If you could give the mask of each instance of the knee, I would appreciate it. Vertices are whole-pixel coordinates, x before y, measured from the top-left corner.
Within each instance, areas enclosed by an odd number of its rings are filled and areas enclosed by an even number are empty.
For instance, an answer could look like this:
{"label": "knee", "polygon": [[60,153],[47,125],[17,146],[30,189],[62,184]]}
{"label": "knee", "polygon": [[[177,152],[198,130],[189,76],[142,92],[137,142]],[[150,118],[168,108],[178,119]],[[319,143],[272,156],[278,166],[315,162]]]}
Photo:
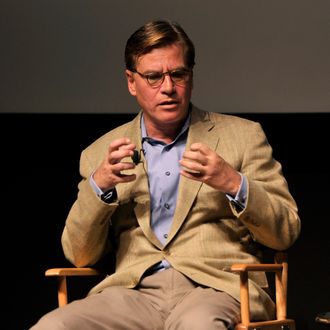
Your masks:
{"label": "knee", "polygon": [[63,322],[60,318],[56,317],[54,312],[49,312],[51,313],[46,314],[39,319],[36,324],[35,324],[29,329],[32,330],[46,330],[44,329],[51,330],[63,330],[68,328],[65,326],[65,322]]}
{"label": "knee", "polygon": [[214,316],[214,314],[207,310],[203,310],[202,308],[196,308],[186,313],[184,313],[179,316],[177,315],[176,319],[169,318],[167,323],[165,329],[195,330],[207,329],[210,330],[227,330],[228,328],[225,321],[218,318]]}

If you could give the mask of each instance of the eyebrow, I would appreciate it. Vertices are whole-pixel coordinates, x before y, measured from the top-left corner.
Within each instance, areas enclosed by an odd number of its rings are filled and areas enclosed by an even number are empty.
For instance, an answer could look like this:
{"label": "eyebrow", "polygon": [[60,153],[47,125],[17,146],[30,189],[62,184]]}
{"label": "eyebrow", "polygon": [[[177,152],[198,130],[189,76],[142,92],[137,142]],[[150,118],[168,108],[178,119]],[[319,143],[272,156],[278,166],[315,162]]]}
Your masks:
{"label": "eyebrow", "polygon": [[167,71],[163,71],[151,70],[146,70],[145,72],[141,72],[144,74],[153,73],[162,73],[170,71],[170,72],[173,71],[184,70],[188,70],[188,68],[184,66],[181,66]]}

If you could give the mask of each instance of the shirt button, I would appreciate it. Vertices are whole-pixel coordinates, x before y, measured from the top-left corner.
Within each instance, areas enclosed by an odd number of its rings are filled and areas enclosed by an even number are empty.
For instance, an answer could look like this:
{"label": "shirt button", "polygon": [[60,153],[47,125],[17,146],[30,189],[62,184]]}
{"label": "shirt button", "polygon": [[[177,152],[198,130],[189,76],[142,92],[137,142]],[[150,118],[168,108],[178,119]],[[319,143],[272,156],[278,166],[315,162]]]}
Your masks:
{"label": "shirt button", "polygon": [[168,234],[164,234],[163,236],[166,240],[168,238]]}
{"label": "shirt button", "polygon": [[169,176],[170,174],[169,170],[168,172],[167,170],[165,173],[166,176]]}
{"label": "shirt button", "polygon": [[170,205],[167,203],[165,203],[164,206],[166,209],[170,209]]}

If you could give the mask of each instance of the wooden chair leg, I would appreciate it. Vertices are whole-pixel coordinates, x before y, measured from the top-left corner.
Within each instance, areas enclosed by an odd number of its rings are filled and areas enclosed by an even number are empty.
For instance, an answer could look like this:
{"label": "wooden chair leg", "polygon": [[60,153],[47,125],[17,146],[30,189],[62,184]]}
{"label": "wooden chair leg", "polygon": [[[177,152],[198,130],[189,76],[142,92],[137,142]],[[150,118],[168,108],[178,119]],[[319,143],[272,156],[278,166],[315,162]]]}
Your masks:
{"label": "wooden chair leg", "polygon": [[48,276],[53,276],[57,277],[58,284],[57,286],[58,304],[59,307],[66,305],[68,302],[67,280],[67,276],[92,276],[101,275],[103,274],[96,269],[88,267],[70,267],[68,268],[53,268],[46,270],[45,274],[48,278]]}
{"label": "wooden chair leg", "polygon": [[67,288],[67,283],[66,276],[59,276],[58,279],[58,304],[60,308],[68,303]]}
{"label": "wooden chair leg", "polygon": [[283,265],[282,266],[282,270],[280,271],[276,271],[275,276],[276,299],[276,304],[277,308],[276,311],[276,315],[278,320],[282,320],[286,319],[287,315],[286,316],[287,306],[287,289],[288,269],[288,265],[286,255],[282,253],[278,252],[275,257],[275,263]]}
{"label": "wooden chair leg", "polygon": [[248,277],[248,273],[246,272],[241,272],[240,275],[240,285],[241,305],[241,322],[244,324],[249,324],[250,322],[250,315],[249,296]]}

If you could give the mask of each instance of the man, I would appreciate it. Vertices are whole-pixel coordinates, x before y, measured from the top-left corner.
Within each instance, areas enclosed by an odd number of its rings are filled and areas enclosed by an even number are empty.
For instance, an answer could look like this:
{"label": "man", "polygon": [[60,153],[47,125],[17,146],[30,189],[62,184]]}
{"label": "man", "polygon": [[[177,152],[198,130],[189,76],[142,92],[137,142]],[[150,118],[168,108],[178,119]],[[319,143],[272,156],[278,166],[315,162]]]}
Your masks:
{"label": "man", "polygon": [[[193,44],[180,26],[169,21],[152,21],[140,28],[128,39],[125,52],[126,72],[129,92],[135,97],[141,109],[140,113],[130,122],[113,130],[101,137],[82,152],[80,163],[81,180],[78,196],[68,215],[62,237],[62,244],[66,258],[76,266],[92,265],[111,255],[115,255],[115,271],[91,290],[87,297],[46,314],[32,329],[231,329],[239,320],[239,292],[238,275],[230,271],[231,263],[260,262],[262,245],[280,250],[289,248],[300,234],[300,222],[296,204],[290,193],[280,165],[272,156],[272,151],[260,124],[233,116],[202,111],[191,104],[195,50]],[[259,273],[251,277],[251,309],[253,319],[268,319],[274,314],[274,305],[264,289],[268,286],[264,274]]]}

